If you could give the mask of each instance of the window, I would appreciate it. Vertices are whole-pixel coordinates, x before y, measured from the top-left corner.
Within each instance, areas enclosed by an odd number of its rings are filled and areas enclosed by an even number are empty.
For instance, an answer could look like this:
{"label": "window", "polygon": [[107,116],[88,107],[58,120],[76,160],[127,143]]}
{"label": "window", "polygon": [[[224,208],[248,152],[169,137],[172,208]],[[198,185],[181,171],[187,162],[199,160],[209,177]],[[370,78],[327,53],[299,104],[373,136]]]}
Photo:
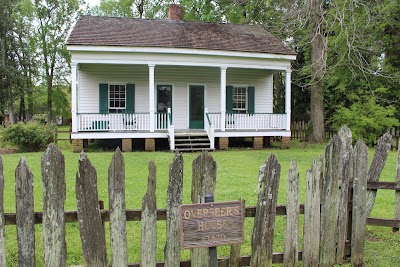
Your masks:
{"label": "window", "polygon": [[124,85],[109,85],[109,113],[125,113],[126,107],[126,86]]}
{"label": "window", "polygon": [[233,87],[233,100],[232,98],[233,102],[232,101],[233,106],[232,109],[234,113],[246,113],[247,111],[247,87]]}

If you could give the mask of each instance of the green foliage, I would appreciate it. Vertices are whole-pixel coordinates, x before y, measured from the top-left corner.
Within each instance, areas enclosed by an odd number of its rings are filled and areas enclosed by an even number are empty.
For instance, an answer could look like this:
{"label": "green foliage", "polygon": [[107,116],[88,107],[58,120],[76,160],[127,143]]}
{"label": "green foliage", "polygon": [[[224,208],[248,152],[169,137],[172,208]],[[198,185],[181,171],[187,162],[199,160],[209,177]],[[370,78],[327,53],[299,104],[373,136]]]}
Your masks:
{"label": "green foliage", "polygon": [[[286,176],[291,162],[294,158],[297,163],[300,176],[301,196],[300,203],[304,203],[306,182],[305,177],[306,170],[310,168],[313,157],[324,153],[324,148],[320,146],[315,147],[306,146],[293,149],[249,150],[235,150],[211,153],[217,164],[217,178],[216,201],[227,201],[242,199],[246,201],[246,206],[255,206],[257,199],[257,185],[258,169],[270,153],[275,153],[281,165],[281,181],[279,186],[278,205],[284,205],[286,201]],[[154,160],[157,166],[157,207],[161,209],[165,208],[169,166],[174,156],[169,152],[124,152],[126,180],[125,188],[127,209],[141,209],[141,201],[147,189],[147,167],[149,160]],[[368,225],[366,229],[367,233],[365,258],[368,266],[400,266],[400,260],[398,256],[400,252],[400,233],[393,233],[389,227],[380,227]],[[15,196],[14,192],[15,170],[21,156],[25,157],[34,177],[34,199],[35,211],[42,211],[43,203],[41,168],[40,159],[43,153],[38,153],[3,154],[5,185],[4,203],[5,213],[15,213]],[[65,205],[65,210],[76,210],[75,179],[78,168],[79,154],[75,153],[70,148],[62,153],[65,155],[67,193]],[[108,182],[107,175],[112,153],[88,153],[88,157],[97,171],[99,199],[103,200],[108,210]],[[80,244],[79,223],[66,223],[67,266],[85,265]],[[393,210],[395,206],[395,199],[392,190],[378,190],[377,196],[371,217],[386,218],[393,218]],[[141,226],[140,222],[127,222],[128,240],[128,252],[129,262],[140,262],[140,244]],[[200,153],[184,153],[183,184],[183,203],[187,204],[192,203],[190,199],[192,162]],[[7,266],[18,266],[18,249],[16,239],[16,225],[9,225],[6,229],[6,238]],[[390,151],[380,181],[393,181],[393,175],[396,171],[397,157],[397,152]],[[283,251],[284,245],[284,216],[278,216],[275,225],[274,251]],[[251,255],[251,232],[254,222],[252,218],[245,218],[245,240],[241,247],[241,255]],[[163,261],[163,254],[165,243],[165,221],[159,221],[157,225],[157,261]],[[43,257],[42,226],[37,224],[36,231],[37,242],[36,251],[36,266],[40,267],[44,266]],[[229,246],[220,246],[218,250],[218,256],[223,257],[229,256]],[[190,259],[190,250],[182,250],[182,259]],[[106,239],[109,240],[109,223],[106,223]],[[370,159],[374,152],[370,149]],[[111,246],[107,245],[108,254]]]}
{"label": "green foliage", "polygon": [[8,126],[3,130],[1,135],[2,141],[10,145],[18,147],[22,151],[27,151],[29,152],[34,151],[38,151],[45,148],[46,146],[54,141],[54,137],[55,127],[50,125],[41,124],[37,122],[30,122],[26,123],[20,122],[13,125]]}
{"label": "green foliage", "polygon": [[336,111],[331,120],[335,129],[339,130],[342,125],[346,125],[353,131],[353,140],[362,139],[367,143],[371,143],[377,140],[387,128],[397,126],[399,125],[399,121],[394,116],[396,109],[392,106],[388,106],[384,107],[376,103],[376,100],[373,96],[356,102],[348,108],[344,107],[341,107]]}

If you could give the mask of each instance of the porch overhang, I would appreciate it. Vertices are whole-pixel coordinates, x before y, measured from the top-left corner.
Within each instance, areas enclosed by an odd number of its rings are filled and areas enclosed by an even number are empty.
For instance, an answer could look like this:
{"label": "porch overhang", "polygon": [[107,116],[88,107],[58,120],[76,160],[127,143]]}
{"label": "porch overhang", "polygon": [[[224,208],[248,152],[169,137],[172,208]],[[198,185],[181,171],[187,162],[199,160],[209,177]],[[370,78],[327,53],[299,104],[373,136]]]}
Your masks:
{"label": "porch overhang", "polygon": [[176,48],[150,47],[129,47],[107,46],[100,46],[78,45],[67,45],[67,50],[71,51],[72,53],[77,52],[96,52],[129,53],[142,53],[159,54],[171,54],[178,55],[176,54],[189,55],[218,56],[231,57],[256,58],[259,59],[292,60],[296,60],[296,55],[273,54],[269,53],[258,53],[250,52],[230,51],[216,50],[198,49]]}
{"label": "porch overhang", "polygon": [[71,65],[86,64],[107,64],[130,65],[176,66],[213,67],[259,69],[263,69],[273,71],[285,71],[291,67],[291,61],[297,57],[293,55],[265,54],[261,53],[237,52],[208,50],[205,51],[197,49],[180,49],[150,48],[100,47],[98,52],[91,47],[86,50],[80,46],[68,47],[71,53]]}

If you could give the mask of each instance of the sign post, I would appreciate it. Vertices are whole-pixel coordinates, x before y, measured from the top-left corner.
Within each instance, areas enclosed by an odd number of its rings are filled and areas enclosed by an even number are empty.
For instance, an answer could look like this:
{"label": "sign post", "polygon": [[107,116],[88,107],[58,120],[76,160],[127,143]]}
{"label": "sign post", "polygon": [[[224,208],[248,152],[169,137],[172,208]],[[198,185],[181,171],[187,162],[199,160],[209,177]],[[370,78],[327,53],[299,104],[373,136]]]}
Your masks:
{"label": "sign post", "polygon": [[[217,251],[215,246],[211,247],[209,247],[209,259],[210,267],[218,267],[217,256]],[[211,192],[207,192],[205,198],[205,203],[207,203],[214,202],[214,198],[212,193]]]}

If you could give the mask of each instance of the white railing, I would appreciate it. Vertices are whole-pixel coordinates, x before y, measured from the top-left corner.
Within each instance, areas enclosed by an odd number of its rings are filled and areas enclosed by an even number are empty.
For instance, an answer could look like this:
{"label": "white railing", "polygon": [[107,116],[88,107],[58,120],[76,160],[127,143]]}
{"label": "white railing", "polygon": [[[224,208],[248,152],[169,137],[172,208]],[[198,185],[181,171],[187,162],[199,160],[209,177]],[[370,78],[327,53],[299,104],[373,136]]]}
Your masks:
{"label": "white railing", "polygon": [[175,150],[175,143],[174,128],[173,124],[172,117],[171,109],[169,107],[168,110],[168,115],[167,119],[168,131],[170,143],[170,150]]}
{"label": "white railing", "polygon": [[210,148],[213,149],[215,148],[215,143],[214,145],[215,140],[214,129],[214,125],[213,125],[208,112],[207,108],[205,108],[205,114],[204,112],[205,121],[204,126],[205,124],[205,129],[209,138],[210,142]]}
{"label": "white railing", "polygon": [[286,114],[277,114],[259,113],[254,114],[226,114],[226,129],[286,129]]}
{"label": "white railing", "polygon": [[[276,129],[277,130],[286,129],[286,120],[287,114],[281,114],[261,113],[249,114],[232,113],[230,114],[226,114],[225,121],[225,129],[246,130],[272,130]],[[221,113],[209,113],[210,118],[211,122],[215,127],[215,129],[221,129]]]}
{"label": "white railing", "polygon": [[208,113],[210,120],[212,125],[214,125],[214,128],[217,129],[221,129],[221,113]]}
{"label": "white railing", "polygon": [[78,114],[77,116],[78,124],[77,131],[113,131],[136,130],[150,130],[150,117],[149,113],[135,113],[133,114]]}
{"label": "white railing", "polygon": [[160,113],[155,113],[155,117],[156,127],[154,127],[158,130],[166,130],[168,127],[168,122],[167,120],[168,114],[167,112],[165,112]]}

